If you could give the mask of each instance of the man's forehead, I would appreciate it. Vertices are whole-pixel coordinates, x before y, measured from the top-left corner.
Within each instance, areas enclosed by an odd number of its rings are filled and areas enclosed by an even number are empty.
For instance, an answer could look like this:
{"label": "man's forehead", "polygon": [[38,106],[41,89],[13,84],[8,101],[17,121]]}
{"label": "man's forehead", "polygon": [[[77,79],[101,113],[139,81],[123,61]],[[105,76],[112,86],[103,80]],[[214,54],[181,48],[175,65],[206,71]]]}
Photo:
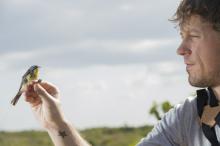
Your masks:
{"label": "man's forehead", "polygon": [[181,33],[182,32],[193,32],[198,33],[202,32],[202,28],[193,26],[194,25],[188,25],[186,26],[187,25],[183,26],[180,28]]}
{"label": "man's forehead", "polygon": [[210,27],[210,24],[204,21],[200,16],[196,15],[193,15],[187,19],[186,18],[183,24],[182,22],[182,25],[180,27],[180,31],[184,32],[183,31],[197,32],[201,32],[204,28],[205,26],[206,28],[209,24]]}

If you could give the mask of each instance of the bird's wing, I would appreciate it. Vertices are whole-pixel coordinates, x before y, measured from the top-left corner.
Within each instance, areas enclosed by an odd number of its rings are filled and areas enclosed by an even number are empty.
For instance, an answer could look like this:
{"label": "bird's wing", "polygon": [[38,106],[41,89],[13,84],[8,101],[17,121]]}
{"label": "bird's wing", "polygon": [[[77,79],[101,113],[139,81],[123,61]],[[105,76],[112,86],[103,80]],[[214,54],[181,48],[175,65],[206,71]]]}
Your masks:
{"label": "bird's wing", "polygon": [[27,75],[31,73],[31,70],[29,68],[24,75],[23,74],[22,79],[26,78]]}

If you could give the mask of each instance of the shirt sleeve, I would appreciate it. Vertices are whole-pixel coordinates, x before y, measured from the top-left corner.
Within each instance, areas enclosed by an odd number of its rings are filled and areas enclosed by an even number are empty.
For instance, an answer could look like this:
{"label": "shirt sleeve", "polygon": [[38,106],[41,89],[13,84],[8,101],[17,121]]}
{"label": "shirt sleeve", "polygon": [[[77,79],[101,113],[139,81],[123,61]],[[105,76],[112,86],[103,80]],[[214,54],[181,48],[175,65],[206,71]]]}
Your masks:
{"label": "shirt sleeve", "polygon": [[147,135],[147,137],[141,139],[141,141],[135,146],[180,146],[185,145],[184,142],[185,135],[184,132],[187,127],[187,118],[193,111],[191,110],[193,110],[192,106],[193,106],[191,101],[187,99],[183,104],[179,105],[176,106],[167,113],[164,116],[154,127],[152,131]]}

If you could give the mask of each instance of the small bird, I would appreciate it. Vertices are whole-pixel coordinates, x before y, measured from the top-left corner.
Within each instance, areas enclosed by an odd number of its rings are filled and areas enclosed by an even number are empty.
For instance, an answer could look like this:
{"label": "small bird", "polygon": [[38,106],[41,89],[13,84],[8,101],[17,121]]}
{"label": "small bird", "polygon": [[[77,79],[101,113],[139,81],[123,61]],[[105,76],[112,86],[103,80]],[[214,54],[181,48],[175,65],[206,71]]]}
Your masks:
{"label": "small bird", "polygon": [[[22,80],[19,90],[16,95],[12,100],[11,103],[12,105],[16,105],[16,104],[18,101],[23,92],[27,90],[28,85],[32,83],[31,82],[38,79],[39,71],[40,66],[36,65],[34,65],[30,67],[22,77]],[[42,80],[38,80],[39,83]]]}

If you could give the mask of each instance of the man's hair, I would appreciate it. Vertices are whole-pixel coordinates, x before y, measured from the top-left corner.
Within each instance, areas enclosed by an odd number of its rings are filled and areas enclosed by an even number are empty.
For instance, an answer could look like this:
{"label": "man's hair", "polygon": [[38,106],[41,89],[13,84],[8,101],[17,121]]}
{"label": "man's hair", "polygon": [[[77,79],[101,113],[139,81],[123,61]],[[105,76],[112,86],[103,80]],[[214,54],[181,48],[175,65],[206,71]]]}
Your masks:
{"label": "man's hair", "polygon": [[214,30],[219,31],[220,31],[220,0],[182,0],[180,3],[179,7],[178,7],[176,12],[171,20],[171,21],[176,22],[179,27],[182,27],[189,19],[192,15],[198,15],[206,22],[210,23],[213,27]]}

